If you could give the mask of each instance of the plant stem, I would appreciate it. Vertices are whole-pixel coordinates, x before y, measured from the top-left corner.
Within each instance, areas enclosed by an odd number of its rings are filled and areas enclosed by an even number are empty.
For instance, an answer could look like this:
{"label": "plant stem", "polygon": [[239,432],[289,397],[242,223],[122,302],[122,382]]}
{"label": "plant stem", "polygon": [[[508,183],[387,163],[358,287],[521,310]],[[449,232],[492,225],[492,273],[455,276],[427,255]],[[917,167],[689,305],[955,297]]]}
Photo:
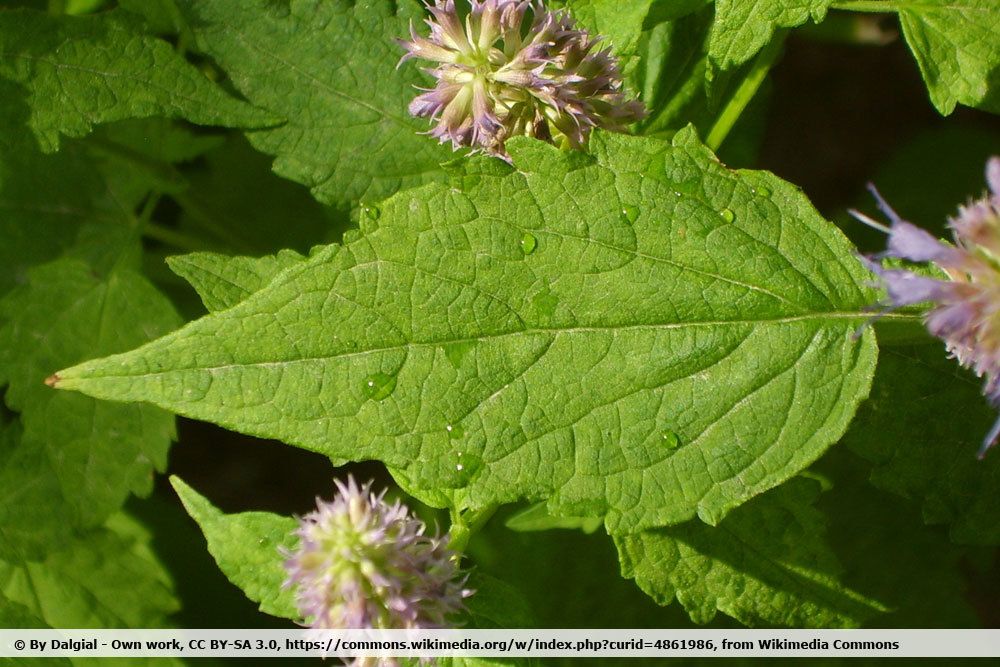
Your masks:
{"label": "plant stem", "polygon": [[480,530],[485,525],[498,509],[500,505],[492,505],[478,510],[472,510],[462,513],[453,514],[453,521],[451,529],[451,538],[449,547],[459,552],[464,552],[472,536]]}
{"label": "plant stem", "polygon": [[771,40],[756,57],[749,73],[741,82],[728,101],[709,132],[705,143],[713,152],[717,152],[736,123],[759,89],[771,67],[775,64],[782,51],[786,31],[777,31]]}
{"label": "plant stem", "polygon": [[137,220],[138,223],[142,228],[151,223],[152,215],[162,196],[162,193],[158,191],[154,191],[149,195],[144,203]]}
{"label": "plant stem", "polygon": [[887,13],[898,12],[900,9],[893,0],[840,0],[829,5],[833,9],[861,12],[878,13]]}
{"label": "plant stem", "polygon": [[142,234],[146,237],[172,246],[181,250],[190,251],[206,250],[206,244],[201,240],[176,231],[167,227],[162,226],[152,222],[146,222],[142,227]]}

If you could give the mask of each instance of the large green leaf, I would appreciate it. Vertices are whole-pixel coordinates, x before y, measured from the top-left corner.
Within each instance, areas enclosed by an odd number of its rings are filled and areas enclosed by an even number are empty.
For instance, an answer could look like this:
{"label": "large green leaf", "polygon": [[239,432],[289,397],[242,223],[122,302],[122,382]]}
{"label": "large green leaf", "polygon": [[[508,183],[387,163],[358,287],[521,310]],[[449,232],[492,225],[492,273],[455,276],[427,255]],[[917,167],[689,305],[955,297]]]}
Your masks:
{"label": "large green leaf", "polygon": [[798,189],[764,172],[730,172],[685,130],[671,143],[607,134],[594,136],[594,155],[561,152],[538,141],[513,142],[515,169],[488,157],[476,160],[451,183],[407,191],[384,203],[378,221],[365,220],[365,232],[318,252],[236,306],[208,316],[135,351],[60,371],[56,385],[108,399],[149,402],[251,434],[276,438],[339,458],[375,458],[404,471],[410,485],[426,489],[463,488],[469,506],[548,496],[553,513],[605,517],[610,530],[621,531],[685,521],[696,514],[713,524],[742,502],[790,478],[839,438],[869,386],[876,351],[872,334],[852,336],[874,296],[861,286],[869,279],[838,230],[818,216]]}
{"label": "large green leaf", "polygon": [[813,506],[819,486],[810,480],[796,479],[746,504],[713,528],[694,521],[674,527],[616,537],[624,576],[636,579],[636,583],[661,605],[678,599],[696,623],[707,623],[719,610],[749,626],[830,628],[857,626],[864,619],[883,610],[880,605],[840,583],[841,566],[827,542],[823,517]]}
{"label": "large green leaf", "polygon": [[419,23],[423,8],[413,0],[355,3],[344,0],[293,0],[289,4],[263,0],[177,0],[204,51],[214,58],[249,101],[289,119],[288,124],[247,135],[257,149],[276,156],[274,169],[279,174],[309,186],[320,201],[346,208],[362,199],[375,201],[403,188],[427,182],[441,176],[440,163],[453,157],[451,150],[418,133],[428,130],[427,122],[409,118],[406,105],[415,94],[414,85],[427,85],[429,79],[412,63],[395,70],[403,51],[393,40],[407,36],[410,20]]}
{"label": "large green leaf", "polygon": [[106,527],[93,531],[75,540],[71,547],[51,552],[41,561],[15,564],[0,561],[0,595],[24,606],[52,628],[151,628],[168,626],[168,615],[178,609],[168,575],[148,549],[149,536],[127,516],[115,515]]}
{"label": "large green leaf", "polygon": [[[20,413],[23,432],[0,451],[4,464],[0,473],[7,486],[5,493],[17,493],[18,503],[3,506],[4,531],[0,531],[0,553],[9,558],[11,553],[36,547],[14,536],[38,540],[79,528],[97,526],[119,508],[130,492],[147,493],[151,490],[153,470],[165,468],[167,449],[175,431],[173,416],[153,406],[111,404],[51,390],[43,382],[49,374],[71,360],[84,358],[97,350],[120,351],[154,338],[177,326],[179,321],[169,302],[138,274],[124,268],[101,278],[85,262],[65,258],[30,270],[28,283],[12,291],[0,303],[0,383],[6,384],[6,405]],[[60,507],[60,512],[37,512],[43,507]]]}
{"label": "large green leaf", "polygon": [[898,12],[904,35],[917,61],[935,107],[943,114],[950,114],[958,103],[1000,113],[1000,4],[993,0],[894,0],[886,3]]}
{"label": "large green leaf", "polygon": [[[0,77],[15,83],[31,111],[27,123],[43,150],[50,152],[58,149],[60,135],[79,137],[88,133],[96,123],[157,115],[187,119],[200,124],[254,127],[280,122],[280,118],[263,112],[229,96],[176,53],[167,42],[137,34],[115,14],[85,17],[55,16],[24,10],[0,11]],[[4,133],[16,133],[21,127],[3,127]],[[5,112],[0,119],[10,118]]]}

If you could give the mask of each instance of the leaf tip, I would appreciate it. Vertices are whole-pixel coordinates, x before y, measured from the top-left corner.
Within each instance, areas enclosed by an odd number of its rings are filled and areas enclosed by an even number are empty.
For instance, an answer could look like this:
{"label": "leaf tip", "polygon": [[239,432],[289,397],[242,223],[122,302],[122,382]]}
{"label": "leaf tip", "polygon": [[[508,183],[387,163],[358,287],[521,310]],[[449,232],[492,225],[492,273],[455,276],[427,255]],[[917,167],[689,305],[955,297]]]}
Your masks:
{"label": "leaf tip", "polygon": [[54,388],[58,388],[58,384],[62,379],[58,373],[54,373],[45,379],[44,382],[47,386]]}

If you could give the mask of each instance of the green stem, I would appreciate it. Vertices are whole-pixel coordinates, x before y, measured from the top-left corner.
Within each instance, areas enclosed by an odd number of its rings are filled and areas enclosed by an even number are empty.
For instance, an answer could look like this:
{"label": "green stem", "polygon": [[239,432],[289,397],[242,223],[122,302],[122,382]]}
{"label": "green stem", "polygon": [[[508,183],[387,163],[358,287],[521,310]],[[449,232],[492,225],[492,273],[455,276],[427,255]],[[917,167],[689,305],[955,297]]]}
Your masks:
{"label": "green stem", "polygon": [[206,249],[206,244],[198,238],[192,237],[152,222],[146,222],[142,228],[142,234],[146,237],[172,246],[181,250],[190,251],[198,251]]}
{"label": "green stem", "polygon": [[143,227],[150,224],[152,215],[162,196],[162,193],[158,191],[153,191],[147,198],[143,206],[137,221],[140,226]]}
{"label": "green stem", "polygon": [[736,123],[759,89],[771,68],[777,60],[781,53],[787,31],[779,31],[756,57],[749,73],[740,83],[738,87],[728,101],[709,132],[705,143],[713,152],[717,152]]}
{"label": "green stem", "polygon": [[459,552],[464,552],[472,536],[480,530],[490,519],[498,509],[500,505],[491,505],[479,510],[471,510],[463,513],[453,514],[453,521],[451,529],[451,538],[449,547]]}
{"label": "green stem", "polygon": [[879,13],[888,13],[897,12],[901,9],[891,0],[843,0],[831,3],[830,7],[834,9],[860,12]]}

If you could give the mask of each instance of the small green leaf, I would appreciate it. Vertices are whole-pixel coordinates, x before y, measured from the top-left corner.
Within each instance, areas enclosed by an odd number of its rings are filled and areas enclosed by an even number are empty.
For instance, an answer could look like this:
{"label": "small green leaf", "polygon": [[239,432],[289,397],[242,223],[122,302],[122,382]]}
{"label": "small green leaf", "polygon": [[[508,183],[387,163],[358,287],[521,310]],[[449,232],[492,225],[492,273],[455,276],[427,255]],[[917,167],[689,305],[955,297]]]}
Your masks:
{"label": "small green leaf", "polygon": [[895,0],[891,4],[898,12],[904,36],[917,61],[934,105],[941,114],[950,114],[958,103],[1000,113],[1000,4],[993,0]]}
{"label": "small green leaf", "polygon": [[833,0],[715,0],[715,18],[709,46],[709,55],[714,65],[726,71],[749,60],[769,42],[777,28],[787,28],[799,26],[809,20],[819,23],[824,19]]}
{"label": "small green leaf", "polygon": [[300,264],[307,259],[292,250],[284,250],[275,255],[257,258],[245,257],[233,257],[211,253],[195,253],[167,258],[167,263],[174,272],[189,282],[198,293],[209,312],[224,310],[237,304],[264,287],[279,273],[286,268]]}
{"label": "small green leaf", "polygon": [[[98,350],[112,351],[126,349],[176,327],[180,321],[169,302],[139,274],[123,269],[102,278],[79,260],[63,259],[30,270],[28,284],[11,291],[0,303],[0,383],[7,384],[6,404],[20,414],[23,428],[19,443],[3,450],[6,467],[0,474],[6,478],[23,474],[24,490],[52,490],[53,482],[58,481],[58,495],[71,509],[69,513],[37,515],[33,512],[12,512],[7,520],[29,533],[50,535],[80,527],[96,527],[119,508],[130,492],[146,494],[151,490],[153,470],[165,468],[167,449],[174,434],[173,416],[152,406],[111,404],[54,391],[43,383],[48,376],[71,359],[79,359]],[[19,545],[6,544],[5,554]]]}
{"label": "small green leaf", "polygon": [[208,549],[224,574],[252,600],[258,603],[261,611],[274,616],[291,619],[300,619],[291,590],[282,587],[286,577],[279,548],[294,546],[296,539],[293,533],[297,526],[295,519],[264,512],[249,512],[226,515],[181,480],[175,476],[170,480],[188,512],[201,528],[208,542]]}
{"label": "small green leaf", "polygon": [[356,3],[343,0],[295,0],[279,4],[266,0],[178,0],[178,5],[192,27],[200,46],[226,71],[236,86],[251,102],[290,119],[287,124],[247,135],[257,149],[275,156],[274,170],[281,175],[309,186],[318,200],[345,208],[363,201],[376,201],[400,189],[424,183],[441,176],[440,163],[454,157],[450,149],[419,133],[428,130],[427,123],[408,116],[407,105],[415,94],[414,85],[426,85],[429,80],[413,63],[395,69],[404,52],[393,40],[408,37],[409,23],[421,21],[423,8],[413,0]]}
{"label": "small green leaf", "polygon": [[[604,516],[611,531],[627,531],[684,521],[695,515],[715,524],[733,507],[795,475],[840,436],[868,388],[875,358],[873,335],[852,336],[876,296],[862,286],[870,280],[839,231],[816,214],[799,190],[767,173],[729,171],[685,130],[670,143],[611,134],[595,134],[592,155],[566,153],[532,140],[511,142],[516,171],[496,160],[478,159],[455,182],[408,191],[382,203],[379,220],[365,219],[365,233],[319,251],[234,307],[210,315],[144,348],[60,372],[58,386],[116,400],[145,401],[255,435],[276,438],[338,458],[377,459],[404,472],[410,489],[465,488],[470,509],[526,498],[549,499],[553,515]],[[370,397],[368,380],[378,373],[397,377],[389,396]],[[537,238],[537,248],[527,256],[520,245],[525,232]],[[626,205],[638,211],[631,223],[620,213]]]}
{"label": "small green leaf", "polygon": [[841,566],[827,543],[824,518],[813,506],[819,486],[810,480],[796,479],[744,505],[713,528],[697,522],[615,538],[621,559],[623,576],[631,578],[658,603],[666,605],[677,598],[696,623],[710,622],[719,610],[748,626],[829,628],[851,627],[885,609],[878,603],[844,586],[840,581]]}
{"label": "small green leaf", "polygon": [[[82,137],[97,123],[158,115],[186,119],[200,124],[258,128],[281,120],[229,96],[176,53],[168,43],[134,33],[118,13],[83,17],[55,16],[23,10],[0,11],[0,77],[15,83],[31,112],[27,122],[43,150],[49,153],[59,148],[59,136]],[[9,127],[4,132],[18,132],[21,128]]]}

